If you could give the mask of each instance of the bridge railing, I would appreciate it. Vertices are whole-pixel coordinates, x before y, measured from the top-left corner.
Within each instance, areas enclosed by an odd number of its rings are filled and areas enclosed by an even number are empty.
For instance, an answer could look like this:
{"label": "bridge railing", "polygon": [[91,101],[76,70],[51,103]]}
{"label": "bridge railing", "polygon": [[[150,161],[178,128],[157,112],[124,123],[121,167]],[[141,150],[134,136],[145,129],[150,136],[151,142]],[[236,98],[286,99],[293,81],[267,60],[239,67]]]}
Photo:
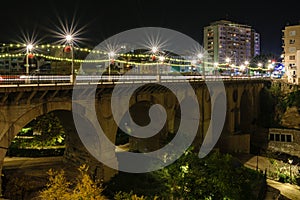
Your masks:
{"label": "bridge railing", "polygon": [[[266,79],[265,77],[255,76],[219,76],[209,75],[205,76],[197,75],[187,75],[183,76],[173,75],[125,75],[127,76],[119,75],[78,75],[76,78],[76,84],[100,84],[119,83],[150,82],[187,82],[185,81],[193,82],[206,81],[229,80],[243,80],[262,79]],[[22,75],[7,75],[5,76],[0,76],[0,85],[6,85],[37,84],[45,84],[50,83],[48,84],[59,83],[67,83],[72,84],[70,75],[28,75],[30,76]]]}

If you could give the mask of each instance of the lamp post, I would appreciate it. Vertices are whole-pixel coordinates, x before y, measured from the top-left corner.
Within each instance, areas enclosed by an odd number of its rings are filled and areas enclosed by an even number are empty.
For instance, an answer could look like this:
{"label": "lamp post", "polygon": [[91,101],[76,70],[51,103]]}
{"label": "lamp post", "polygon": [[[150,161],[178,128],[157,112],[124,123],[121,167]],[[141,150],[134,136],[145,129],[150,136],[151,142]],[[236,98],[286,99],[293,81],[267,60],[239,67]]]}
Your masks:
{"label": "lamp post", "polygon": [[26,47],[26,76],[25,83],[30,83],[29,74],[29,54],[30,56],[33,48],[33,45],[32,44],[28,44]]}
{"label": "lamp post", "polygon": [[110,76],[111,72],[111,59],[114,59],[115,55],[115,52],[114,51],[110,51],[108,54],[108,60],[109,58],[108,65],[108,79],[111,80]]}
{"label": "lamp post", "polygon": [[[151,49],[152,54],[153,52],[153,57],[156,57],[156,54],[159,50],[157,46],[153,46]],[[156,62],[157,64],[156,69],[157,81],[160,81],[159,72],[159,64],[160,63]]]}
{"label": "lamp post", "polygon": [[[206,65],[202,64],[202,75],[204,81],[205,79],[205,66]],[[197,56],[199,64],[200,62],[201,64],[202,57],[203,59],[203,54],[201,53],[200,52]]]}
{"label": "lamp post", "polygon": [[227,66],[228,66],[229,70],[229,74],[231,78],[231,69],[230,65],[231,59],[228,57],[227,56],[225,60]]}
{"label": "lamp post", "polygon": [[293,160],[292,159],[288,159],[288,163],[290,164],[290,182],[292,182],[292,174],[291,167]]}
{"label": "lamp post", "polygon": [[32,44],[28,44],[26,47],[26,74],[28,77],[29,73],[29,55],[31,52],[33,48],[33,45]]}
{"label": "lamp post", "polygon": [[245,65],[245,69],[247,69],[247,75],[250,76],[250,70],[249,65],[249,61],[246,60],[244,63]]}
{"label": "lamp post", "polygon": [[74,73],[74,58],[73,43],[73,36],[69,34],[67,36],[66,34],[65,40],[66,38],[67,45],[71,46],[70,47],[71,55],[71,73],[70,82],[73,83],[74,83],[75,78]]}

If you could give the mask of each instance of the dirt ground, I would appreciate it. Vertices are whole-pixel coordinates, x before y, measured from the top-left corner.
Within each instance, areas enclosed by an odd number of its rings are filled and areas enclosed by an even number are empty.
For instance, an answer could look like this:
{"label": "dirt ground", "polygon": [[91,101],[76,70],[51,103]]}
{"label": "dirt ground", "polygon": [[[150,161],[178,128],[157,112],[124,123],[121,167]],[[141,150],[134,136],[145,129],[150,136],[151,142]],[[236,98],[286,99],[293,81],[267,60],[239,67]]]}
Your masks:
{"label": "dirt ground", "polygon": [[[3,174],[3,193],[6,198],[10,197],[12,199],[21,199],[26,200],[33,199],[39,191],[41,191],[47,183],[49,177],[47,173],[49,169],[57,170],[58,171],[62,169],[65,171],[67,178],[71,179],[77,176],[79,172],[74,167],[70,165],[66,165],[63,161],[62,157],[51,157],[31,158],[27,158],[7,157],[4,159]],[[17,198],[12,198],[14,196]]]}

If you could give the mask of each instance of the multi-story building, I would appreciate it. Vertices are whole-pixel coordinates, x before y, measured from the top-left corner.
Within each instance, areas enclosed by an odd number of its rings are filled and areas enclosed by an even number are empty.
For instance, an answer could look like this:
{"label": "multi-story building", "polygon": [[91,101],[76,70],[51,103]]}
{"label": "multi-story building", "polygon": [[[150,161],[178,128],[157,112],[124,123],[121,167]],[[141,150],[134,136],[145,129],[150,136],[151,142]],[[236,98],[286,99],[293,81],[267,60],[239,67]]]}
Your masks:
{"label": "multi-story building", "polygon": [[285,68],[285,72],[287,80],[290,83],[299,84],[300,82],[300,25],[293,25],[291,26],[286,26],[283,31],[282,29],[283,35],[283,39],[282,37],[283,43],[283,54],[284,56],[283,61]]}
{"label": "multi-story building", "polygon": [[222,64],[227,63],[230,58],[230,64],[241,65],[248,61],[255,56],[260,54],[260,34],[256,32],[251,26],[240,24],[225,20],[221,20],[219,21],[213,22],[208,26],[204,27],[204,39],[203,44],[204,48],[207,52],[208,56],[207,61],[210,63],[215,63]]}

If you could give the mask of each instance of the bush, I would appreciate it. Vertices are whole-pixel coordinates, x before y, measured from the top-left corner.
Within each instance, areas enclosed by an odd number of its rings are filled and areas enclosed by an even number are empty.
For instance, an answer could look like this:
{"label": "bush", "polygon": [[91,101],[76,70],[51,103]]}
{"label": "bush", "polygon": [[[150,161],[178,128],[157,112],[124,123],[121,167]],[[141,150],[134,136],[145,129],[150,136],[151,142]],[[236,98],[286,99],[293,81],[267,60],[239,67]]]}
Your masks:
{"label": "bush", "polygon": [[65,177],[65,173],[63,170],[59,171],[54,171],[50,169],[48,172],[49,176],[49,183],[47,184],[45,189],[41,191],[39,197],[44,200],[72,200],[76,199],[93,200],[102,200],[107,199],[102,194],[103,189],[99,184],[93,181],[87,173],[88,168],[85,164],[79,167],[80,174],[75,183],[68,182]]}
{"label": "bush", "polygon": [[279,180],[277,181],[284,183],[288,183],[289,181],[289,176],[286,175],[282,173],[279,173],[278,178],[279,176]]}

